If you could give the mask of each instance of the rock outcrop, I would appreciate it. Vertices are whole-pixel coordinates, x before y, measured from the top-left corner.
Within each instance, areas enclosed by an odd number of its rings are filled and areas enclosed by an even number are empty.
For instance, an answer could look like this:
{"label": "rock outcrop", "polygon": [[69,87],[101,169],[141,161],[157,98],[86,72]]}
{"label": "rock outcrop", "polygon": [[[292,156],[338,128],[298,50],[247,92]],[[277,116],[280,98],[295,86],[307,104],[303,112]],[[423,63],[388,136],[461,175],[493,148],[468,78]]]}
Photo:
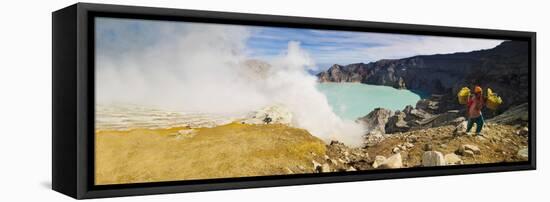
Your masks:
{"label": "rock outcrop", "polygon": [[325,159],[329,164],[333,170],[338,171],[361,170],[370,169],[371,160],[368,154],[365,149],[361,148],[352,148],[348,147],[342,143],[336,141],[332,141],[327,147],[327,151]]}
{"label": "rock outcrop", "polygon": [[386,161],[386,158],[383,156],[376,156],[372,165],[373,168],[377,168],[381,165]]}
{"label": "rock outcrop", "polygon": [[514,125],[516,124],[523,125],[527,125],[529,117],[529,111],[528,107],[529,107],[528,103],[524,103],[519,105],[510,108],[506,111],[502,113],[487,120],[488,122],[502,124]]}
{"label": "rock outcrop", "polygon": [[269,106],[253,112],[246,117],[241,123],[248,124],[281,124],[290,125],[292,121],[292,113],[288,109],[283,106],[279,105],[272,105],[274,106]]}
{"label": "rock outcrop", "polygon": [[446,162],[444,157],[442,153],[437,151],[425,151],[422,157],[422,166],[426,167],[435,166],[442,166],[446,165]]}
{"label": "rock outcrop", "polygon": [[528,137],[529,133],[529,129],[527,127],[523,127],[521,128],[517,131],[516,132],[517,135]]}
{"label": "rock outcrop", "polygon": [[403,166],[402,157],[400,153],[398,153],[389,157],[378,166],[378,168],[387,169],[391,169],[402,168]]}
{"label": "rock outcrop", "polygon": [[355,64],[351,64],[344,66],[336,64],[332,66],[326,71],[322,72],[318,74],[319,81],[324,82],[360,82],[364,83],[363,80],[368,74],[366,64],[362,63]]}
{"label": "rock outcrop", "polygon": [[462,135],[466,135],[467,129],[467,121],[462,121],[462,122],[458,124],[455,128],[453,132],[453,135],[458,136]]}
{"label": "rock outcrop", "polygon": [[435,101],[431,99],[422,99],[418,101],[416,105],[416,108],[422,110],[432,113],[437,113],[437,112],[439,108],[439,101]]}
{"label": "rock outcrop", "polygon": [[371,146],[376,144],[384,139],[384,135],[386,132],[386,125],[389,118],[393,115],[393,111],[387,109],[381,108],[377,108],[365,116],[356,120],[361,123],[369,129],[368,133],[365,136],[365,140],[364,144],[367,146]]}
{"label": "rock outcrop", "polygon": [[386,122],[385,129],[386,133],[390,133],[403,132],[407,131],[411,128],[405,120],[406,115],[404,112],[398,111],[394,114],[394,115],[389,118],[387,124]]}
{"label": "rock outcrop", "polygon": [[389,118],[393,115],[394,112],[388,109],[381,108],[377,108],[365,116],[358,119],[358,121],[363,123],[367,128],[369,128],[371,133],[375,133],[378,132],[383,134],[386,133],[385,128]]}
{"label": "rock outcrop", "polygon": [[444,157],[445,161],[447,165],[461,165],[463,164],[463,160],[457,155],[453,153],[449,153],[451,154],[446,154]]}
{"label": "rock outcrop", "polygon": [[523,148],[519,150],[518,149],[517,155],[519,158],[524,159],[528,159],[529,152],[528,151],[528,147],[525,147]]}
{"label": "rock outcrop", "polygon": [[[452,110],[439,114],[432,114],[428,112],[423,108],[407,106],[401,111],[392,112],[391,110],[382,108],[377,108],[367,115],[358,119],[357,121],[362,123],[371,130],[366,134],[366,144],[375,144],[383,139],[385,134],[391,134],[436,127],[450,125],[456,126],[466,120],[462,115],[464,112],[457,110]],[[424,99],[418,102],[425,102]]]}
{"label": "rock outcrop", "polygon": [[464,156],[472,156],[481,154],[480,148],[475,145],[465,144],[466,145],[462,145],[457,149],[456,153],[457,153]]}

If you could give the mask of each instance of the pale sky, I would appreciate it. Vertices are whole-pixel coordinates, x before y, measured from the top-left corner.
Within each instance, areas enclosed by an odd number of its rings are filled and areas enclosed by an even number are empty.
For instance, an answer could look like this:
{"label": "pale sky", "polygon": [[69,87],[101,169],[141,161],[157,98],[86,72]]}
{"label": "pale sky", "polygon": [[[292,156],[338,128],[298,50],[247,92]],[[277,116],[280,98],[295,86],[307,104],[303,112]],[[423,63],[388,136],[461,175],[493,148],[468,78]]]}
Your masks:
{"label": "pale sky", "polygon": [[231,32],[237,30],[238,34],[246,35],[244,43],[244,50],[247,56],[254,58],[267,60],[277,56],[286,50],[289,42],[296,41],[300,43],[301,48],[308,52],[319,69],[323,70],[334,64],[366,63],[384,59],[396,59],[420,55],[439,54],[471,51],[492,48],[501,43],[501,40],[412,35],[377,33],[288,28],[214,24],[179,22],[106,18],[98,18],[96,22],[96,34],[97,44],[96,49],[98,54],[123,54],[129,51],[140,50],[154,45],[166,39],[162,36],[183,34],[188,30],[196,30],[205,27],[205,25],[218,27],[228,34],[236,34]]}

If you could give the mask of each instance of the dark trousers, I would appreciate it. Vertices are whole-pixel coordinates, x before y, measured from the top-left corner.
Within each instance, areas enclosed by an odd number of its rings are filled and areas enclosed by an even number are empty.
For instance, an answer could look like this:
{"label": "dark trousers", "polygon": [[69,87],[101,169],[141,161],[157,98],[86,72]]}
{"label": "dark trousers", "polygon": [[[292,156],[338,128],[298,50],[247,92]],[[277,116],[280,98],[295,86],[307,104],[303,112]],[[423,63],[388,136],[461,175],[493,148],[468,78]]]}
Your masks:
{"label": "dark trousers", "polygon": [[482,129],[484,124],[484,120],[483,115],[478,116],[480,117],[470,118],[468,119],[467,126],[467,132],[471,132],[470,131],[473,126],[473,123],[477,124],[476,125],[476,133],[478,134],[480,133]]}

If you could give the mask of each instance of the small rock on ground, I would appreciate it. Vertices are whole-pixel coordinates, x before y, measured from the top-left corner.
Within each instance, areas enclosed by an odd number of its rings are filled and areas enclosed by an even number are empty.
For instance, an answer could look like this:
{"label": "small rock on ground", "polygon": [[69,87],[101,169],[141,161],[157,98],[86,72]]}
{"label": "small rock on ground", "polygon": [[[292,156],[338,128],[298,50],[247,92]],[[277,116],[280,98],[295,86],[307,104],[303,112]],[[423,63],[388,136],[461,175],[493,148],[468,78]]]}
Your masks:
{"label": "small rock on ground", "polygon": [[437,151],[427,151],[423,153],[422,160],[422,166],[426,167],[433,166],[441,166],[446,165],[446,162],[444,157],[442,153]]}

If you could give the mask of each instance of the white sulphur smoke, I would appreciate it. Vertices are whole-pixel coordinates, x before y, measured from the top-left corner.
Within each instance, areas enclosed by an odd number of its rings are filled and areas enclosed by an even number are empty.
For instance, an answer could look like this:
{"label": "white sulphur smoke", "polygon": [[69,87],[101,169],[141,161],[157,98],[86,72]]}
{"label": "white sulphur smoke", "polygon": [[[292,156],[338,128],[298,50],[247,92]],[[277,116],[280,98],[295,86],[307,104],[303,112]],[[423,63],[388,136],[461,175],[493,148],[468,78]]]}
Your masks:
{"label": "white sulphur smoke", "polygon": [[162,34],[163,40],[148,48],[128,51],[115,57],[99,54],[96,61],[96,101],[102,104],[127,103],[162,107],[174,110],[226,114],[244,114],[270,105],[279,104],[288,108],[293,113],[293,125],[307,130],[312,134],[326,141],[337,140],[351,146],[360,146],[365,129],[362,125],[348,120],[343,120],[334,113],[325,96],[317,89],[316,78],[305,71],[314,66],[314,62],[300,46],[299,42],[289,42],[287,50],[269,61],[270,67],[264,79],[249,79],[242,74],[243,62],[249,59],[246,55],[246,41],[249,36],[248,30],[243,27],[235,26],[203,25],[186,27],[184,32]]}

